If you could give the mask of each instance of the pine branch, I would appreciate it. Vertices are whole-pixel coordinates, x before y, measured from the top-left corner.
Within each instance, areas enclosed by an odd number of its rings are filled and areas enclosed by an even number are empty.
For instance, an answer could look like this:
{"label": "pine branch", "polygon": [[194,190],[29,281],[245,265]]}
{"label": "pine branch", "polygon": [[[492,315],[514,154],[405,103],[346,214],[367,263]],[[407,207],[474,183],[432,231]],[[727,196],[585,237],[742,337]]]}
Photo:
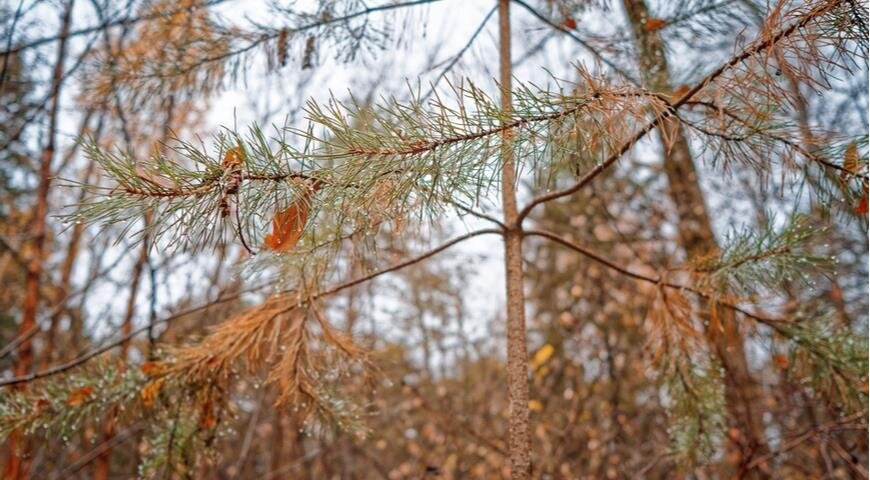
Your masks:
{"label": "pine branch", "polygon": [[615,152],[573,184],[567,187],[552,192],[537,196],[521,210],[518,220],[520,224],[531,212],[538,205],[575,193],[590,183],[599,175],[614,164],[639,141],[669,118],[675,116],[677,110],[690,101],[707,86],[723,75],[731,68],[760,53],[774,46],[780,41],[788,37],[818,18],[826,14],[842,3],[842,0],[826,1],[801,17],[801,19],[771,35],[762,36],[749,46],[709,74],[690,88],[675,101],[671,103],[668,109],[659,114],[642,128]]}
{"label": "pine branch", "polygon": [[[203,305],[191,308],[156,321],[149,325],[135,330],[131,333],[65,363],[42,371],[20,376],[0,380],[0,387],[12,386],[27,383],[66,372],[83,364],[125,343],[156,325],[167,323],[204,310],[216,305],[236,300],[245,294],[257,291],[271,285],[267,284],[260,287],[250,288],[216,300]],[[315,300],[334,294],[392,272],[397,271],[430,258],[468,239],[482,235],[493,234],[501,234],[501,230],[495,229],[481,229],[464,234],[412,258],[385,268],[317,292],[308,296],[308,300]],[[287,309],[296,308],[296,301]]]}
{"label": "pine branch", "polygon": [[[803,352],[808,352],[815,363],[816,367],[809,370],[813,372],[828,371],[831,375],[821,375],[820,380],[824,382],[834,382],[834,387],[846,401],[858,397],[866,401],[866,393],[858,393],[847,391],[853,389],[856,381],[866,377],[867,361],[866,341],[848,332],[843,331],[833,332],[827,315],[823,313],[794,314],[792,319],[772,318],[752,312],[728,300],[718,293],[700,289],[689,285],[676,284],[662,279],[639,274],[623,268],[607,260],[576,243],[544,230],[529,229],[524,231],[524,235],[546,238],[573,250],[625,276],[677,292],[688,292],[715,305],[727,308],[768,327],[781,336],[789,340]],[[681,334],[680,341],[684,341],[688,338]]]}
{"label": "pine branch", "polygon": [[570,29],[556,23],[540,12],[523,0],[511,0],[520,6],[537,19],[546,24],[555,30],[567,36],[581,46],[599,61],[610,68],[628,82],[639,88],[639,83],[628,73],[613,62],[601,54],[599,50],[591,45]]}
{"label": "pine branch", "polygon": [[810,242],[826,230],[810,224],[806,217],[795,216],[780,230],[768,227],[758,231],[747,229],[726,235],[721,252],[716,256],[692,260],[690,269],[695,273],[695,281],[704,291],[720,293],[724,295],[752,296],[766,290],[777,290],[784,282],[799,279],[810,285],[814,284],[813,275],[826,270],[832,262],[830,258],[812,254]]}
{"label": "pine branch", "polygon": [[532,229],[524,229],[524,236],[537,236],[549,239],[581,254],[625,276],[651,284],[678,291],[683,291],[691,293],[699,298],[717,303],[717,304],[730,309],[758,322],[773,328],[778,331],[782,330],[782,325],[787,324],[787,320],[762,316],[751,312],[742,307],[724,300],[710,293],[688,285],[677,284],[667,281],[660,277],[654,278],[634,272],[621,267],[578,244],[546,230]]}

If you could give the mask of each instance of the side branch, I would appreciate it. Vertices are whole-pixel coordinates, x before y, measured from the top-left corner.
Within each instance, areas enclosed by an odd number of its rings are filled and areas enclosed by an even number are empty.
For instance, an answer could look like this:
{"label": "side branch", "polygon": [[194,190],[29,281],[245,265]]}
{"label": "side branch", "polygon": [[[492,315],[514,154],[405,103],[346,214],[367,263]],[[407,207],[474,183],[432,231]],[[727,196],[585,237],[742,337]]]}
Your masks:
{"label": "side branch", "polygon": [[429,141],[419,140],[412,142],[405,148],[385,149],[350,149],[347,153],[363,156],[396,156],[415,155],[431,151],[437,148],[453,144],[468,142],[513,131],[528,124],[554,121],[575,114],[588,104],[584,102],[563,110],[544,115],[524,117],[505,123],[493,128],[463,135],[458,135]]}
{"label": "side branch", "polygon": [[665,110],[648,123],[603,162],[599,164],[576,182],[568,187],[535,197],[531,202],[522,209],[517,220],[520,225],[536,206],[575,193],[586,186],[600,174],[614,164],[639,141],[669,118],[676,116],[677,110],[689,102],[698,93],[708,85],[736,65],[757,54],[773,46],[796,31],[840,4],[842,0],[832,0],[816,8],[804,15],[802,19],[766,38],[760,38],[755,45],[751,45],[709,74],[691,88]]}
{"label": "side branch", "polygon": [[784,320],[760,316],[731,303],[724,302],[708,293],[690,286],[664,281],[660,278],[654,278],[628,270],[609,261],[580,245],[563,238],[551,232],[544,230],[531,229],[524,230],[525,236],[537,236],[551,240],[579,253],[619,273],[634,279],[655,285],[659,285],[671,289],[689,292],[705,300],[714,301],[718,304],[723,306],[770,327],[779,333],[784,334],[782,327]]}
{"label": "side branch", "polygon": [[[137,177],[155,188],[147,188],[124,187],[115,189],[130,195],[144,197],[167,198],[196,197],[205,195],[221,185],[219,181],[223,178],[223,174],[209,176],[200,184],[189,188],[169,187],[162,185],[146,177]],[[244,173],[240,179],[251,181],[282,181],[290,179],[295,179],[323,183],[328,183],[313,176],[297,172],[279,174],[268,174]]]}
{"label": "side branch", "polygon": [[[67,371],[85,363],[94,358],[123,344],[140,334],[148,331],[155,325],[166,323],[209,308],[216,305],[238,299],[241,295],[258,290],[263,287],[257,287],[246,290],[170,316],[153,322],[147,326],[134,330],[129,334],[60,365],[26,375],[0,380],[0,387],[17,385],[31,382],[35,380],[56,375]],[[302,301],[307,302],[331,295],[368,281],[388,273],[394,272],[423,261],[473,237],[490,234],[502,234],[502,230],[496,229],[482,229],[466,233],[414,257],[386,268],[335,286],[313,294]],[[293,309],[298,305],[294,304]]]}
{"label": "side branch", "polygon": [[[866,181],[870,178],[867,174],[853,171],[834,163],[819,155],[812,152],[793,141],[782,136],[769,133],[759,129],[743,118],[729,109],[721,106],[709,101],[691,101],[686,104],[692,106],[697,105],[725,115],[739,123],[750,130],[755,134],[777,141],[797,152],[812,161],[837,171],[842,175],[851,176]],[[714,135],[713,133],[704,130],[698,126],[687,122],[683,122],[690,127],[695,129],[704,134],[709,135]]]}

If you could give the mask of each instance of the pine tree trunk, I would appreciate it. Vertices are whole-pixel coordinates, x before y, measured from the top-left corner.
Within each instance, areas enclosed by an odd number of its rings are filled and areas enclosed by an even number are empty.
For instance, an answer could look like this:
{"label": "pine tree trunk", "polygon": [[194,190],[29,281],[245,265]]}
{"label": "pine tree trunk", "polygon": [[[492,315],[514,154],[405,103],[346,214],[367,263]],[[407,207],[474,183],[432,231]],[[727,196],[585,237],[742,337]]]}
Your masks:
{"label": "pine tree trunk", "polygon": [[[70,29],[71,17],[74,0],[70,0],[66,6],[61,22],[58,50],[53,72],[51,96],[52,100],[45,146],[42,151],[39,168],[39,181],[37,189],[36,207],[30,228],[32,249],[25,278],[25,294],[22,307],[22,317],[18,333],[25,335],[36,327],[36,319],[40,299],[39,291],[43,268],[44,253],[47,230],[48,197],[52,172],[51,168],[55,150],[55,139],[57,127],[58,111],[66,55],[67,39]],[[3,477],[8,479],[28,477],[28,463],[21,455],[24,445],[19,445],[19,437],[16,431],[8,437],[8,459]],[[27,375],[33,362],[33,346],[31,338],[26,338],[19,347],[15,370],[15,376]]]}
{"label": "pine tree trunk", "polygon": [[[726,399],[732,430],[731,437],[739,457],[736,474],[755,456],[767,451],[760,401],[761,396],[759,387],[749,372],[744,346],[744,338],[740,331],[733,310],[718,308],[707,317],[707,337],[724,369]],[[664,168],[669,184],[669,195],[677,211],[679,239],[688,257],[693,257],[714,253],[719,250],[705,205],[704,195],[700,187],[687,138],[678,119],[671,118],[665,121],[659,131],[663,140],[664,156]],[[647,88],[668,95],[672,91],[663,42],[655,29],[646,28],[649,12],[644,0],[623,0],[635,37],[639,58],[640,69]]]}
{"label": "pine tree trunk", "polygon": [[[516,182],[511,141],[511,132],[503,133],[502,168],[502,193],[504,216],[504,223],[507,227],[504,233],[506,282],[507,330],[507,376],[509,399],[509,448],[511,475],[512,479],[528,479],[531,472],[531,449],[528,402],[529,396],[525,318],[525,304],[523,286],[522,231],[517,223],[518,214],[515,188]],[[511,109],[511,35],[509,9],[510,0],[499,0],[500,79],[502,110],[508,113]]]}

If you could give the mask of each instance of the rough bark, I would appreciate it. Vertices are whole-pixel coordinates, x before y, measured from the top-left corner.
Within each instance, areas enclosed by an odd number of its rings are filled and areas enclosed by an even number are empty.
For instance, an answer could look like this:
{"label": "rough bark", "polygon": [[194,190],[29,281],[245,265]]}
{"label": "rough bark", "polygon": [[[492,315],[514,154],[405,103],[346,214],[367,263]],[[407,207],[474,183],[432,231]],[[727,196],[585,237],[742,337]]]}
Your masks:
{"label": "rough bark", "polygon": [[[36,327],[36,320],[40,297],[40,282],[42,277],[47,231],[48,196],[50,187],[52,172],[51,168],[56,148],[55,138],[57,129],[58,109],[66,55],[67,39],[70,29],[72,9],[74,0],[69,0],[62,16],[58,50],[52,80],[51,105],[48,118],[49,122],[45,145],[41,153],[39,168],[39,180],[36,197],[36,206],[30,228],[32,250],[25,278],[25,293],[22,306],[22,315],[18,334],[25,335]],[[9,436],[8,445],[9,455],[3,478],[26,478],[28,474],[28,462],[22,456],[23,445],[18,445],[19,441],[17,432]],[[27,338],[20,345],[14,371],[17,377],[28,373],[33,362],[33,344],[31,338]]]}
{"label": "rough bark", "polygon": [[[515,188],[516,182],[510,132],[502,136],[504,146],[502,152],[502,196],[504,215],[504,223],[507,227],[504,232],[506,283],[507,337],[507,376],[509,399],[509,450],[511,474],[512,479],[528,479],[531,472],[531,451],[529,409],[528,360],[525,323],[522,252],[522,231],[517,222],[518,214]],[[511,38],[509,0],[500,0],[499,6],[500,78],[502,109],[506,112],[511,111]]]}
{"label": "rough bark", "polygon": [[[735,466],[738,473],[755,456],[767,451],[761,407],[761,392],[748,367],[744,346],[744,338],[738,327],[734,313],[730,309],[719,308],[707,318],[707,337],[724,370],[726,400],[732,431],[740,435],[731,435],[732,445],[739,454],[739,464]],[[664,146],[664,168],[669,184],[669,196],[677,211],[679,239],[686,253],[690,257],[717,253],[719,248],[713,232],[687,138],[678,119],[670,118],[664,122],[659,130]],[[640,70],[647,88],[667,94],[672,90],[663,42],[656,29],[648,28],[649,12],[644,0],[623,0],[637,46]]]}

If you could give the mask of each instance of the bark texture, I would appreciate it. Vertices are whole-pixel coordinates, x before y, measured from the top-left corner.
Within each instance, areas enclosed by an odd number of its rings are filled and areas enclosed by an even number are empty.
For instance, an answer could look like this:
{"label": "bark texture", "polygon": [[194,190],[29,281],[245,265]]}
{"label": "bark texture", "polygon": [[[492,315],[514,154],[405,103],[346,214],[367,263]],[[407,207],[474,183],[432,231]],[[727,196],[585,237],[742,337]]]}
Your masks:
{"label": "bark texture", "polygon": [[[511,132],[506,132],[502,137],[503,142],[502,159],[503,163],[502,182],[502,195],[504,215],[504,223],[507,227],[504,233],[506,282],[507,330],[507,376],[509,399],[509,451],[512,479],[528,479],[531,473],[531,453],[529,409],[528,360],[525,323],[522,252],[522,230],[517,223],[518,213],[515,188],[516,182],[514,168]],[[509,0],[500,0],[499,7],[500,75],[502,110],[508,113],[511,109],[511,38]]]}

